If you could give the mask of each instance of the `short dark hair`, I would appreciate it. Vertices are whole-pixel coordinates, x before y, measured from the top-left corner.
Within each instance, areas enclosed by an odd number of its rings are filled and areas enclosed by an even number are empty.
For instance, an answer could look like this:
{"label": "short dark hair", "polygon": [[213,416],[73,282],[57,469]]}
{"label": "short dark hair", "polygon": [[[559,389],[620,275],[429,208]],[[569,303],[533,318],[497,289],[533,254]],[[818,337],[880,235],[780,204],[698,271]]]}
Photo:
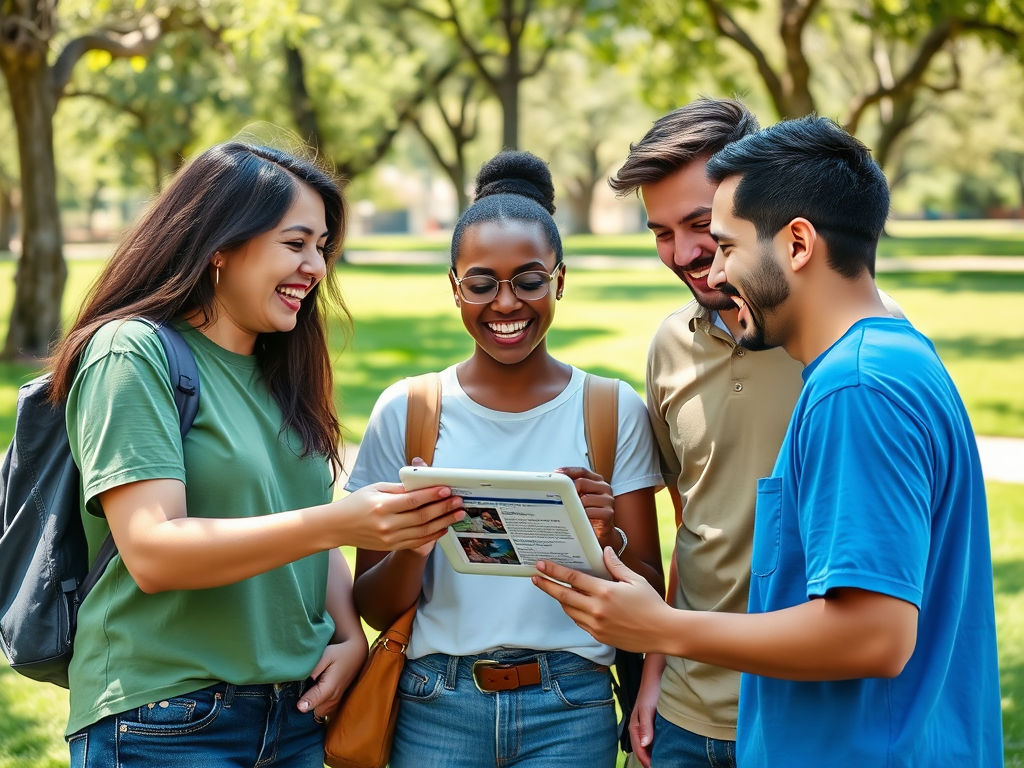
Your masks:
{"label": "short dark hair", "polygon": [[700,157],[712,155],[727,145],[757,131],[760,127],[756,118],[739,100],[701,97],[686,106],[676,109],[658,120],[640,141],[631,145],[628,157],[617,173],[609,179],[609,184],[620,198],[638,191],[642,186],[659,182]]}
{"label": "short dark hair", "polygon": [[832,269],[849,279],[858,278],[865,268],[874,276],[876,245],[888,215],[890,198],[887,180],[867,147],[829,119],[812,116],[782,122],[727,146],[713,156],[706,167],[707,178],[716,183],[737,175],[742,177],[734,196],[733,214],[754,224],[760,240],[770,240],[783,227],[798,216],[809,220],[827,244],[828,262]]}
{"label": "short dark hair", "polygon": [[467,228],[483,222],[509,220],[538,223],[545,234],[548,244],[554,252],[557,264],[563,260],[563,250],[559,232],[552,216],[555,211],[553,182],[549,168],[543,160],[529,152],[504,150],[483,165],[476,178],[475,202],[462,214],[455,226],[452,237],[450,263],[453,271],[456,265],[462,238]]}

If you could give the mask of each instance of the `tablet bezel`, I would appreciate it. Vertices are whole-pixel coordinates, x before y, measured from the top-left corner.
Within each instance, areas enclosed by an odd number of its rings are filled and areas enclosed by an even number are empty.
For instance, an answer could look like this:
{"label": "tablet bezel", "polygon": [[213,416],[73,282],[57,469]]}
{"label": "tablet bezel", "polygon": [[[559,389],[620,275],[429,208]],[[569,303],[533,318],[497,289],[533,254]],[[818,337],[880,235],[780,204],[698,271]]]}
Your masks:
{"label": "tablet bezel", "polygon": [[[571,478],[561,473],[499,470],[459,469],[405,466],[398,473],[407,491],[436,486],[445,486],[477,490],[524,490],[540,492],[557,493],[568,516],[569,523],[591,568],[581,571],[606,579],[610,578],[603,560],[603,552]],[[518,565],[487,563],[473,563],[462,560],[461,546],[455,531],[450,527],[438,543],[454,569],[461,573],[526,577],[540,574],[533,563]]]}

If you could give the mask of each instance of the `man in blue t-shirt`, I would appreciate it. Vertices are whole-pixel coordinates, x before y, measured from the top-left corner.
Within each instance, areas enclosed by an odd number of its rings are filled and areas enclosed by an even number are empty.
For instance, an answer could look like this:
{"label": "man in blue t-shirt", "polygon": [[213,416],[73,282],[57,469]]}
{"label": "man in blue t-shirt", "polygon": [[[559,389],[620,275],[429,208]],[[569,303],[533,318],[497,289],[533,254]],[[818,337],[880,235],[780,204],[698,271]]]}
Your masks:
{"label": "man in blue t-shirt", "polygon": [[598,639],[625,649],[672,654],[743,671],[737,745],[739,766],[987,767],[1003,765],[992,573],[984,486],[973,432],[960,397],[929,341],[904,320],[889,318],[874,284],[875,249],[890,205],[887,182],[866,148],[829,120],[811,117],[781,123],[729,145],[709,161],[706,174],[719,186],[714,199],[711,232],[719,246],[708,282],[735,299],[744,333],[738,342],[752,350],[781,346],[804,366],[804,386],[772,475],[759,481],[748,615],[675,611],[609,552],[604,556],[617,582],[605,582],[548,563],[540,570],[574,588],[535,578],[537,585],[562,602],[568,614]]}

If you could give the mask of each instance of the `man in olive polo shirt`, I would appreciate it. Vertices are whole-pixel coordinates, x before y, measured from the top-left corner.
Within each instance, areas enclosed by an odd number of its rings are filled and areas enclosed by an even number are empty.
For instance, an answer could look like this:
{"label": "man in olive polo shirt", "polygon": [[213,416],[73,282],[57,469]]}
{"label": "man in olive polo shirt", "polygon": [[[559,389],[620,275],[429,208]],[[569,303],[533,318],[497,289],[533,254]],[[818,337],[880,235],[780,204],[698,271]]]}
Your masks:
{"label": "man in olive polo shirt", "polygon": [[[621,196],[639,192],[662,260],[692,292],[694,300],[668,317],[656,332],[649,352],[646,387],[648,408],[662,458],[662,470],[676,509],[677,534],[669,586],[669,603],[680,609],[744,613],[747,608],[757,480],[771,473],[802,385],[801,365],[779,348],[751,353],[734,341],[742,334],[735,302],[706,282],[718,246],[708,232],[716,186],[705,178],[705,164],[717,150],[758,130],[757,120],[739,101],[702,98],[659,119],[641,141],[632,145],[627,160],[609,184]],[[634,752],[645,766],[681,768],[734,766],[740,673],[691,660],[647,654],[640,696],[629,727]],[[899,308],[883,295],[889,310],[899,315]]]}

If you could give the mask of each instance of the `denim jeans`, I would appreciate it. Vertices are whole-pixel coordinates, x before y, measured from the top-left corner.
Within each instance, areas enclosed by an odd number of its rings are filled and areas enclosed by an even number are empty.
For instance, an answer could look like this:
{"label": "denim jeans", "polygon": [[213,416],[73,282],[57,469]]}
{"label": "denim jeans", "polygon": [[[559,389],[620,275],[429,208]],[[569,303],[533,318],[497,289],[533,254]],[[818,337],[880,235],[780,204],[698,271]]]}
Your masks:
{"label": "denim jeans", "polygon": [[696,734],[672,724],[660,715],[656,714],[654,729],[654,738],[651,750],[651,768],[736,768],[735,742],[710,738]]}
{"label": "denim jeans", "polygon": [[323,768],[324,748],[324,727],[315,721],[311,713],[302,713],[295,707],[306,685],[302,682],[237,687],[222,683],[188,694],[152,703],[105,718],[68,738],[72,768],[233,768],[240,766],[287,768]]}
{"label": "denim jeans", "polygon": [[[486,766],[545,768],[553,766],[584,766],[588,768],[613,768],[617,755],[616,718],[608,669],[570,652],[541,652],[509,648],[467,658],[435,654],[407,661],[399,685],[400,704],[389,768],[482,768]],[[474,660],[485,658],[512,664],[538,659],[542,682],[507,692],[484,693],[475,686],[471,671]]]}

